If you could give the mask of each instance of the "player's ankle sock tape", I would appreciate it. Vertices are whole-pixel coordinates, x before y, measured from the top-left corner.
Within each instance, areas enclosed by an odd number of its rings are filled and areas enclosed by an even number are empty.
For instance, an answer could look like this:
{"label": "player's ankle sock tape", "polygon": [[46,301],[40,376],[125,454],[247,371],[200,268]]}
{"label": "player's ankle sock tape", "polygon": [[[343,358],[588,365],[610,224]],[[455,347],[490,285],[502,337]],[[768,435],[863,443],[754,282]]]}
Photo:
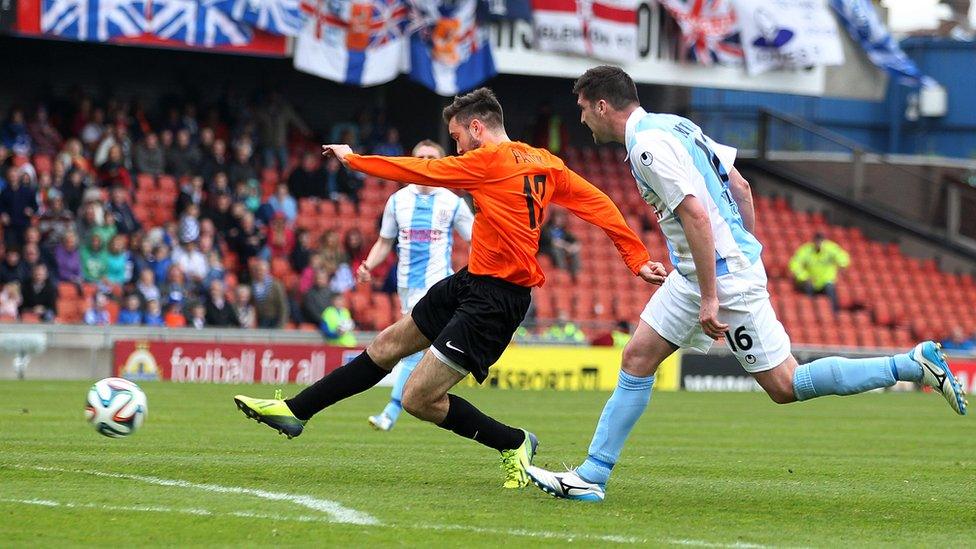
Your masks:
{"label": "player's ankle sock tape", "polygon": [[641,377],[634,376],[621,371],[618,377],[618,385],[605,405],[589,448],[587,460],[577,469],[577,473],[587,481],[601,484],[605,484],[636,421],[642,414],[649,402],[655,376]]}
{"label": "player's ankle sock tape", "polygon": [[911,358],[910,353],[905,353],[892,356],[893,373],[898,381],[909,381],[916,382],[921,380],[923,376],[922,366],[917,362]]}
{"label": "player's ankle sock tape", "polygon": [[364,391],[374,386],[390,372],[378,366],[365,351],[353,360],[330,373],[302,391],[294,397],[285,401],[292,412],[298,419],[307,420],[323,409],[339,401]]}
{"label": "player's ankle sock tape", "polygon": [[447,416],[438,426],[466,438],[468,438],[499,451],[517,448],[525,441],[525,435],[522,430],[507,426],[488,416],[462,398],[448,393],[449,405]]}
{"label": "player's ankle sock tape", "polygon": [[852,395],[878,388],[892,386],[897,380],[893,374],[892,357],[883,357],[860,359],[850,359],[839,357],[827,357],[796,367],[793,378],[793,388],[796,398],[800,401],[827,395]]}

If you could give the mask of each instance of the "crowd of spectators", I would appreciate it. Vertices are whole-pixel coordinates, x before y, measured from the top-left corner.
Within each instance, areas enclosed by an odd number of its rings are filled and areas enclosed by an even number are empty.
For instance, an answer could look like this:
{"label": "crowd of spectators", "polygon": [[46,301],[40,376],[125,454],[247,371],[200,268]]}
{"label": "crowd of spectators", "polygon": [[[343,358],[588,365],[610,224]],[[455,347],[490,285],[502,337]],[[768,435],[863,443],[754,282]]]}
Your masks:
{"label": "crowd of spectators", "polygon": [[[0,320],[16,320],[29,313],[41,321],[57,320],[59,287],[66,283],[77,286],[80,295],[91,295],[82,319],[85,323],[160,326],[229,326],[275,328],[290,322],[321,325],[324,311],[355,284],[352,272],[367,253],[362,233],[354,229],[343,235],[329,230],[318,240],[296,226],[299,199],[357,202],[362,180],[333,160],[321,162],[312,131],[282,95],[272,93],[251,103],[233,95],[214,105],[172,102],[154,114],[144,104],[110,99],[100,103],[84,96],[55,116],[44,106],[10,108],[0,127]],[[398,132],[381,115],[365,111],[352,122],[336,124],[331,133],[353,144],[357,151],[381,154],[403,154]],[[145,224],[133,207],[140,177],[173,176],[180,183],[170,222]],[[300,282],[292,293],[271,272],[271,261],[286,261]],[[275,169],[281,181],[270,193],[261,191],[262,172]]]}

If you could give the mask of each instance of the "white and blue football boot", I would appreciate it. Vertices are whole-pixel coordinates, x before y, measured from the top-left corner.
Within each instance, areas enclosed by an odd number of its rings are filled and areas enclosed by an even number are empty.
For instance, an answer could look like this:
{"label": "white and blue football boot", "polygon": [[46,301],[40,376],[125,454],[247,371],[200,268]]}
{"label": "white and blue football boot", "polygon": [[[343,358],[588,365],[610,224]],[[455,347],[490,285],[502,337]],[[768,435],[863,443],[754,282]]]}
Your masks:
{"label": "white and blue football boot", "polygon": [[574,469],[559,473],[553,472],[534,466],[528,466],[526,471],[533,484],[543,491],[557,498],[591,502],[603,502],[605,495],[605,489],[602,485],[586,481],[579,476]]}
{"label": "white and blue football boot", "polygon": [[941,393],[955,412],[960,415],[967,415],[968,402],[965,397],[965,391],[952,373],[948,363],[946,355],[942,352],[941,345],[932,341],[927,341],[918,344],[910,353],[911,358],[921,365],[923,373],[922,384],[931,387],[937,392]]}

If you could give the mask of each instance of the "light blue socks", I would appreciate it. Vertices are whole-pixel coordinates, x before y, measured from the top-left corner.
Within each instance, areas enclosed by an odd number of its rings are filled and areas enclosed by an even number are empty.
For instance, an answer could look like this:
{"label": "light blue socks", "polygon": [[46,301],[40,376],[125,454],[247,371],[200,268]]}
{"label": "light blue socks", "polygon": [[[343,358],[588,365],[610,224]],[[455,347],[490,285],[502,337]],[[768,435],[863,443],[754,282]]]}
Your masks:
{"label": "light blue socks", "polygon": [[390,401],[385,408],[383,413],[390,417],[393,422],[396,422],[402,410],[401,400],[404,387],[408,379],[422,357],[424,352],[419,352],[401,359],[400,363],[400,368],[393,387]]}
{"label": "light blue socks", "polygon": [[649,403],[655,376],[643,377],[636,377],[621,371],[618,380],[618,385],[605,405],[589,448],[587,460],[575,470],[579,476],[589,482],[605,485],[618,458],[625,442],[634,425]]}
{"label": "light blue socks", "polygon": [[794,395],[800,401],[827,395],[848,395],[861,393],[870,390],[893,385],[898,381],[919,381],[922,377],[922,367],[906,353],[888,357],[860,359],[850,359],[839,357],[826,357],[800,366],[795,370],[793,380]]}

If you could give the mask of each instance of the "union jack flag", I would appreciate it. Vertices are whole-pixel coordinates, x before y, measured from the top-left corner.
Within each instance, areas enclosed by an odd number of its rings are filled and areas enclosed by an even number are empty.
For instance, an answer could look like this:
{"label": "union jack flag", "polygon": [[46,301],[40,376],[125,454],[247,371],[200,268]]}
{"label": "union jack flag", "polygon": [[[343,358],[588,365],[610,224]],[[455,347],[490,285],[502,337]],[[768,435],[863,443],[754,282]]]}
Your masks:
{"label": "union jack flag", "polygon": [[43,0],[41,7],[41,32],[75,40],[96,41],[106,41],[119,36],[138,36],[144,33],[149,25],[145,13],[148,0]]}
{"label": "union jack flag", "polygon": [[300,0],[217,0],[216,7],[228,14],[236,21],[246,23],[273,34],[288,36],[297,36],[301,31],[304,20]]}
{"label": "union jack flag", "polygon": [[228,45],[245,45],[251,41],[252,33],[247,25],[231,19],[228,14],[216,7],[218,0],[152,0],[153,13],[151,20],[152,32],[160,38],[181,41],[187,44],[208,47]]}
{"label": "union jack flag", "polygon": [[739,29],[731,0],[659,0],[677,23],[681,31],[680,50],[681,56],[704,65],[718,64],[727,65],[741,65],[743,61],[743,52],[740,39]]}

